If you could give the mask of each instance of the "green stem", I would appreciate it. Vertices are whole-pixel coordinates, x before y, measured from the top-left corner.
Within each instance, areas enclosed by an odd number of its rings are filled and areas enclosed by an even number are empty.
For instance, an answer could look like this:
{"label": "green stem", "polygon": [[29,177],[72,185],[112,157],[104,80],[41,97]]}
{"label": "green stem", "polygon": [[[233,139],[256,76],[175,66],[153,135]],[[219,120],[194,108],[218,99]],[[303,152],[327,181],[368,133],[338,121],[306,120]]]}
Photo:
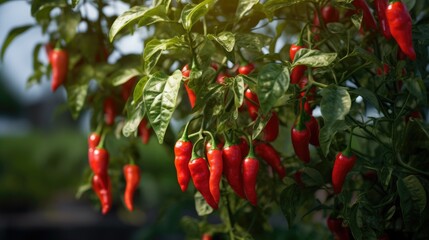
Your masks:
{"label": "green stem", "polygon": [[399,153],[395,154],[397,155],[397,159],[400,166],[404,167],[406,169],[424,176],[429,177],[429,173],[426,172],[415,168],[409,165],[404,162],[403,161]]}

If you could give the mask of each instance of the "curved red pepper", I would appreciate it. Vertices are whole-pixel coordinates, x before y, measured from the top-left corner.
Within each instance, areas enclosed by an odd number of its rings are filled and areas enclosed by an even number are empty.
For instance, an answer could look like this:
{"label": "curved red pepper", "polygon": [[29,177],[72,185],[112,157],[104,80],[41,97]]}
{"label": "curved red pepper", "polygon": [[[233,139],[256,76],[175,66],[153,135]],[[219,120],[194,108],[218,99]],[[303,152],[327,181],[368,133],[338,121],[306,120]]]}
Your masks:
{"label": "curved red pepper", "polygon": [[52,66],[52,77],[51,88],[53,92],[55,92],[57,88],[63,84],[67,77],[69,57],[67,51],[63,49],[53,49],[49,58],[49,54],[48,57]]}
{"label": "curved red pepper", "polygon": [[256,155],[260,157],[270,166],[276,171],[280,178],[281,179],[282,179],[286,176],[286,172],[285,169],[282,164],[281,161],[280,157],[275,149],[268,143],[267,143],[260,141],[255,141],[254,144],[255,151]]}
{"label": "curved red pepper", "polygon": [[259,161],[255,158],[252,147],[251,149],[250,147],[250,151],[249,153],[244,160],[242,166],[243,179],[244,191],[247,199],[252,205],[256,206],[257,204],[257,195],[256,188],[257,176],[259,169]]}
{"label": "curved red pepper", "polygon": [[209,148],[207,152],[207,158],[209,163],[210,169],[209,186],[210,192],[213,197],[213,198],[218,205],[220,198],[220,182],[222,177],[223,167],[222,150],[219,149],[215,143],[214,139],[212,139],[212,143],[208,146],[206,145],[207,148]]}
{"label": "curved red pepper", "polygon": [[374,0],[375,5],[378,18],[380,25],[381,31],[386,39],[388,40],[392,37],[388,23],[386,17],[386,11],[388,4],[388,0]]}
{"label": "curved red pepper", "polygon": [[[298,65],[293,68],[290,76],[291,84],[298,84],[303,75],[307,68],[305,65]],[[299,43],[295,44],[292,44],[289,51],[289,55],[292,62],[293,62],[296,54],[300,49],[304,48],[304,47],[299,45]]]}
{"label": "curved red pepper", "polygon": [[198,190],[206,201],[213,209],[217,209],[219,207],[218,206],[212,195],[210,191],[210,185],[209,180],[210,176],[210,172],[208,168],[207,164],[204,158],[200,157],[191,160],[188,165],[190,173],[196,189]]}
{"label": "curved red pepper", "polygon": [[245,97],[244,101],[246,105],[250,116],[252,120],[254,120],[258,117],[259,101],[257,95],[252,91],[250,89],[246,89],[245,93]]}
{"label": "curved red pepper", "polygon": [[[192,108],[195,106],[196,99],[196,95],[194,91],[188,86],[188,80],[186,80],[184,84],[185,88],[187,92],[190,104]],[[189,65],[185,65],[182,69],[182,76],[185,78],[189,78],[190,76],[191,70],[189,69]]]}
{"label": "curved red pepper", "polygon": [[127,101],[129,97],[130,97],[133,91],[135,85],[137,81],[137,77],[133,77],[131,78],[121,86],[121,94],[124,101]]}
{"label": "curved red pepper", "polygon": [[92,182],[91,180],[93,191],[95,192],[99,199],[102,207],[102,212],[103,214],[107,214],[110,209],[112,205],[111,186],[110,180],[108,177],[106,180],[102,177],[96,174],[92,177]]}
{"label": "curved red pepper", "polygon": [[266,141],[271,142],[277,139],[279,132],[279,119],[277,114],[274,110],[269,120],[263,130],[263,134],[262,139]]}
{"label": "curved red pepper", "polygon": [[222,154],[224,162],[224,173],[229,184],[236,194],[242,198],[246,198],[243,187],[242,176],[241,172],[242,162],[243,158],[242,158],[240,146],[237,144],[232,144],[227,141],[223,149]]}
{"label": "curved red pepper", "polygon": [[400,1],[396,1],[390,4],[389,4],[386,10],[386,15],[390,30],[393,37],[396,41],[403,52],[412,60],[416,60],[416,54],[413,46],[412,35],[412,20],[410,15],[405,5]]}
{"label": "curved red pepper", "polygon": [[174,148],[175,159],[174,161],[177,175],[177,179],[181,189],[184,193],[186,191],[191,177],[190,172],[188,166],[188,164],[191,158],[193,145],[188,139],[186,133],[186,127],[182,137],[182,138],[177,141]]}
{"label": "curved red pepper", "polygon": [[116,113],[116,108],[114,100],[112,97],[107,97],[104,101],[104,115],[105,123],[108,125],[113,125],[115,121]]}
{"label": "curved red pepper", "polygon": [[[354,166],[357,159],[356,155],[352,154],[348,151],[347,150],[343,152],[345,153],[340,152],[336,155],[336,157],[333,168],[332,175],[332,183],[334,191],[336,194],[340,193],[346,177],[353,167]],[[345,154],[348,152],[349,152],[349,154]]]}
{"label": "curved red pepper", "polygon": [[147,126],[147,120],[143,118],[138,127],[138,134],[141,138],[143,144],[147,144],[149,142],[151,135],[151,128]]}
{"label": "curved red pepper", "polygon": [[314,116],[310,115],[310,120],[305,123],[307,127],[307,128],[310,132],[310,139],[309,143],[316,147],[320,146],[319,138],[319,134],[320,130],[319,129],[319,125],[317,120]]}
{"label": "curved red pepper", "polygon": [[354,5],[357,10],[361,10],[363,14],[363,21],[365,26],[368,30],[372,30],[376,31],[377,29],[377,25],[375,20],[366,1],[364,0],[355,0],[351,3]]}
{"label": "curved red pepper", "polygon": [[124,200],[125,204],[129,211],[133,211],[133,200],[134,194],[139,184],[141,176],[141,172],[139,166],[132,164],[128,164],[124,166],[123,171],[126,183],[126,188],[124,194]]}
{"label": "curved red pepper", "polygon": [[310,162],[310,157],[309,146],[311,135],[310,131],[308,129],[304,124],[304,126],[300,126],[295,124],[292,128],[291,131],[291,137],[292,143],[295,153],[299,159],[306,163]]}

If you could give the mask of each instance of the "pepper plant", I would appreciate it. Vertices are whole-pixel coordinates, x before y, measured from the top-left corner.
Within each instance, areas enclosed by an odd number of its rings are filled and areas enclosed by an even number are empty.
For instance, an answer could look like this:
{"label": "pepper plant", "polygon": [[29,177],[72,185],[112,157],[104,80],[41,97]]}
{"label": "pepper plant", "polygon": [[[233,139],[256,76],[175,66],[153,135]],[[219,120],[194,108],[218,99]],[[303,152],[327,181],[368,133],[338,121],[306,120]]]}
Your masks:
{"label": "pepper plant", "polygon": [[[429,212],[427,197],[429,186],[429,155],[428,92],[429,3],[425,1],[318,0],[203,0],[187,1],[92,0],[50,1],[34,0],[29,3],[37,24],[17,27],[11,31],[2,46],[1,56],[15,37],[34,26],[49,36],[49,42],[36,44],[33,55],[35,73],[28,79],[29,86],[51,78],[51,68],[55,79],[60,75],[56,65],[67,66],[67,77],[56,83],[64,87],[70,112],[75,119],[84,111],[91,110],[91,130],[102,136],[99,144],[103,146],[104,137],[111,134],[130,141],[130,151],[118,165],[141,164],[133,148],[143,125],[145,144],[153,131],[159,143],[175,149],[175,156],[165,168],[176,168],[179,188],[185,192],[195,192],[196,211],[201,218],[184,217],[182,223],[189,239],[197,239],[206,234],[221,239],[261,239],[276,235],[269,219],[281,212],[289,229],[302,225],[329,228],[337,239],[383,239],[394,236],[403,239],[428,239]],[[117,49],[118,40],[142,30],[142,54],[122,54]],[[52,45],[66,51],[67,61],[54,64],[51,59]],[[125,3],[130,8],[119,15],[108,14],[117,2]],[[46,46],[49,62],[42,61],[42,46]],[[89,15],[89,8],[97,10],[95,17]],[[212,222],[205,216],[212,216],[220,221]],[[113,53],[121,55],[117,60],[109,56]],[[124,179],[112,179],[112,186]],[[120,196],[113,196],[113,202],[120,202]],[[192,179],[195,187],[187,187]],[[172,125],[182,127],[178,132]],[[215,156],[211,152],[223,150]],[[224,174],[219,180],[220,168]]]}

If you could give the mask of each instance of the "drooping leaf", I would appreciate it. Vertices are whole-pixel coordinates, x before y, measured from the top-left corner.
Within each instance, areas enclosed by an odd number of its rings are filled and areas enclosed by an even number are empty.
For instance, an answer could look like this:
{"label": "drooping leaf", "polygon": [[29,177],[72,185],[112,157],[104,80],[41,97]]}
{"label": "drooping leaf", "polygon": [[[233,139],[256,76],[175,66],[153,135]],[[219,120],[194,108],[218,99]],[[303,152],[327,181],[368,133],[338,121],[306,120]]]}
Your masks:
{"label": "drooping leaf", "polygon": [[180,70],[176,70],[173,75],[169,76],[162,72],[158,72],[150,76],[143,90],[143,96],[146,113],[153,128],[157,136],[159,143],[163,143],[164,136],[175,108],[182,77]]}
{"label": "drooping leaf", "polygon": [[334,137],[337,132],[341,132],[347,129],[348,127],[344,120],[340,120],[342,121],[336,121],[329,123],[331,124],[326,124],[320,129],[319,138],[320,146],[322,151],[325,157],[329,153],[329,149],[331,144]]}
{"label": "drooping leaf", "polygon": [[11,30],[9,32],[2,45],[0,56],[0,60],[3,60],[4,55],[7,48],[12,42],[16,37],[28,30],[34,26],[36,26],[32,24],[28,24],[30,25],[26,25],[14,28]]}
{"label": "drooping leaf", "polygon": [[325,53],[318,50],[303,48],[297,52],[295,57],[294,59],[293,66],[300,65],[305,65],[313,67],[324,67],[329,65],[336,59],[337,55],[337,53]]}
{"label": "drooping leaf", "polygon": [[124,125],[122,129],[122,132],[125,137],[129,137],[130,135],[136,131],[145,114],[144,109],[143,101],[138,102],[137,105],[134,101],[130,101],[132,102],[127,103],[126,110],[127,108],[127,118]]}
{"label": "drooping leaf", "polygon": [[144,15],[140,17],[138,24],[140,26],[145,26],[150,25],[154,23],[168,20],[167,12],[168,6],[167,7],[163,5],[159,5],[146,11]]}
{"label": "drooping leaf", "polygon": [[294,222],[296,215],[297,208],[299,207],[301,192],[297,184],[292,184],[282,191],[281,195],[280,196],[280,200],[281,204],[280,207],[287,220],[288,224],[288,226],[292,226]]}
{"label": "drooping leaf", "polygon": [[184,7],[181,14],[181,19],[183,27],[189,33],[191,29],[194,24],[202,17],[207,13],[210,8],[215,2],[214,0],[205,0],[200,3],[196,5],[192,4],[189,4]]}
{"label": "drooping leaf", "polygon": [[402,216],[406,227],[406,229],[413,230],[417,229],[420,224],[420,216],[425,208],[427,203],[427,198],[425,190],[423,186],[417,177],[413,175],[410,175],[402,179],[398,179],[397,184],[398,193],[400,198],[400,204],[402,212]]}
{"label": "drooping leaf", "polygon": [[109,38],[110,42],[112,42],[116,35],[124,28],[128,26],[137,22],[149,9],[149,8],[142,6],[135,6],[126,11],[115,20],[110,29],[109,34]]}
{"label": "drooping leaf", "polygon": [[146,44],[143,56],[144,61],[145,71],[148,75],[152,69],[157,63],[160,57],[163,52],[164,51],[168,49],[171,50],[177,48],[188,48],[184,41],[184,40],[183,36],[176,36],[176,37],[169,39],[153,39]]}
{"label": "drooping leaf", "polygon": [[349,113],[351,106],[351,99],[349,94],[346,88],[334,85],[331,85],[326,88],[322,89],[320,93],[322,96],[321,105],[320,103],[321,111],[322,115],[327,125],[337,120],[344,120],[344,117]]}
{"label": "drooping leaf", "polygon": [[321,173],[317,170],[313,168],[311,168],[307,167],[303,169],[302,176],[301,174],[302,181],[306,187],[322,186],[324,183],[323,177]]}
{"label": "drooping leaf", "polygon": [[143,90],[149,78],[148,76],[144,76],[143,78],[139,80],[139,81],[134,88],[133,95],[133,100],[134,102],[138,102],[140,98],[141,98],[143,94]]}
{"label": "drooping leaf", "polygon": [[70,78],[71,74],[69,74],[68,83],[64,84],[67,92],[67,96],[68,106],[74,119],[77,119],[84,105],[85,101],[87,95],[89,82],[94,75],[94,69],[89,65],[85,65],[80,69],[80,74],[71,81],[70,82]]}
{"label": "drooping leaf", "polygon": [[253,6],[259,2],[258,0],[239,0],[235,16],[235,20],[236,22],[240,21],[243,16],[253,8]]}
{"label": "drooping leaf", "polygon": [[217,35],[208,34],[207,36],[209,39],[213,39],[221,45],[226,51],[231,52],[233,49],[235,45],[235,37],[233,33],[229,32],[222,32]]}
{"label": "drooping leaf", "polygon": [[290,77],[289,68],[275,63],[269,63],[261,68],[258,75],[257,80],[257,93],[259,100],[260,104],[260,108],[263,115],[267,114],[271,109],[279,98],[286,92],[289,86],[290,81]]}
{"label": "drooping leaf", "polygon": [[195,196],[194,194],[195,207],[196,211],[199,216],[205,216],[213,212],[213,209],[209,206],[204,198],[199,191],[196,191]]}

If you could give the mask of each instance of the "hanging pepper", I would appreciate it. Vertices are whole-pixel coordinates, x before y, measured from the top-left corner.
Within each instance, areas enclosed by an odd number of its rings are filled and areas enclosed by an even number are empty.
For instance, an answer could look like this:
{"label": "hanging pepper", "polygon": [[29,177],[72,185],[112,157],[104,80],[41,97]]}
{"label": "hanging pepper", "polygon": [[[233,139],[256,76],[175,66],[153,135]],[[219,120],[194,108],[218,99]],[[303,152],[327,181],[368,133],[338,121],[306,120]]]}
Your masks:
{"label": "hanging pepper", "polygon": [[211,138],[211,142],[209,147],[206,144],[206,148],[208,148],[207,154],[207,158],[209,163],[210,168],[209,187],[210,192],[213,197],[214,201],[218,204],[220,199],[220,182],[222,177],[223,167],[222,150],[218,148],[215,140],[211,133],[210,134]]}
{"label": "hanging pepper", "polygon": [[92,154],[92,158],[88,159],[91,161],[89,163],[91,168],[95,175],[100,175],[98,176],[103,177],[107,175],[108,170],[109,158],[109,154],[107,150],[103,148],[95,148]]}
{"label": "hanging pepper", "polygon": [[233,144],[226,138],[226,143],[223,149],[222,154],[224,162],[224,173],[229,184],[236,194],[241,197],[245,199],[245,195],[243,187],[242,177],[241,173],[242,161],[243,159],[241,153],[240,144]]}
{"label": "hanging pepper", "polygon": [[247,64],[240,65],[240,66],[237,70],[238,74],[247,75],[249,74],[254,70],[255,66],[251,63],[247,63]]}
{"label": "hanging pepper", "polygon": [[133,77],[131,78],[121,86],[121,94],[124,101],[127,101],[128,99],[131,95],[134,87],[137,81],[137,77]]}
{"label": "hanging pepper", "polygon": [[214,199],[210,191],[210,172],[206,160],[202,157],[198,157],[196,153],[194,148],[192,151],[192,160],[188,164],[189,170],[195,187],[201,194],[208,204],[210,206],[214,209],[218,209],[218,205]]}
{"label": "hanging pepper", "polygon": [[[307,68],[305,65],[296,65],[292,70],[290,77],[291,84],[298,84],[303,75]],[[298,43],[294,44],[293,43],[290,48],[289,55],[292,63],[294,61],[296,53],[301,49],[306,48],[302,46],[301,40],[298,40]]]}
{"label": "hanging pepper", "polygon": [[188,123],[185,128],[182,136],[176,143],[174,149],[175,159],[174,161],[177,175],[177,179],[181,189],[184,193],[187,190],[188,184],[191,177],[190,172],[188,168],[188,164],[191,158],[193,145],[189,140],[187,134],[187,130],[189,123]]}
{"label": "hanging pepper", "polygon": [[103,214],[107,214],[110,209],[112,205],[111,186],[110,180],[108,177],[106,182],[100,175],[95,174],[92,178],[92,182],[91,180],[93,191],[95,192],[99,199],[102,207],[102,212]]}
{"label": "hanging pepper", "polygon": [[143,144],[147,144],[149,142],[151,135],[151,128],[147,126],[147,121],[144,117],[140,123],[138,127],[138,134],[141,138]]}
{"label": "hanging pepper", "polygon": [[314,146],[319,147],[320,145],[319,138],[319,134],[320,130],[319,129],[319,125],[317,120],[314,116],[310,115],[310,120],[305,123],[305,124],[307,128],[310,132],[311,134],[309,143],[313,145]]}
{"label": "hanging pepper", "polygon": [[212,240],[213,238],[211,234],[207,233],[203,234],[203,235],[201,239],[202,240]]}
{"label": "hanging pepper", "polygon": [[[322,17],[325,24],[333,22],[338,22],[339,20],[339,12],[336,8],[331,5],[325,5],[321,10]],[[315,10],[314,14],[313,23],[316,26],[320,26],[320,21],[318,15],[318,14]]]}
{"label": "hanging pepper", "polygon": [[413,46],[412,35],[412,20],[410,15],[405,5],[400,1],[394,1],[387,6],[386,13],[387,20],[391,33],[391,34],[396,41],[403,52],[408,56],[410,60],[416,60],[416,54]]}
{"label": "hanging pepper", "polygon": [[285,169],[281,163],[281,161],[280,157],[275,149],[268,143],[267,143],[260,141],[255,141],[254,144],[255,151],[256,155],[260,157],[270,166],[276,171],[280,178],[281,179],[285,178],[286,173]]}
{"label": "hanging pepper", "polygon": [[63,84],[67,77],[68,67],[69,57],[67,51],[63,49],[55,48],[51,53],[49,60],[50,60],[52,67],[52,77],[51,88],[53,92],[55,92],[57,88]]}
{"label": "hanging pepper", "polygon": [[257,95],[252,91],[250,89],[246,89],[245,93],[245,97],[244,101],[246,105],[250,116],[252,120],[254,120],[256,119],[258,115],[259,103]]}
{"label": "hanging pepper", "polygon": [[243,137],[241,137],[240,140],[240,144],[239,144],[241,152],[242,157],[243,156],[247,156],[249,152],[249,145],[245,138]]}
{"label": "hanging pepper", "polygon": [[357,10],[361,10],[363,14],[363,21],[365,26],[368,30],[372,30],[376,31],[377,29],[377,25],[375,20],[366,1],[364,0],[354,0],[352,3],[356,9]]}
{"label": "hanging pepper", "polygon": [[277,113],[274,111],[272,111],[272,114],[269,120],[263,130],[263,135],[262,139],[266,141],[271,142],[277,139],[279,132],[279,121]]}
{"label": "hanging pepper", "polygon": [[306,115],[305,111],[302,111],[304,103],[306,100],[304,97],[302,100],[301,98],[300,108],[300,112],[298,117],[296,121],[291,129],[291,137],[292,143],[295,153],[299,159],[306,163],[310,162],[310,158],[309,145],[311,137],[311,133],[305,123],[306,119],[305,120]]}
{"label": "hanging pepper", "polygon": [[334,236],[334,239],[339,240],[349,240],[349,237],[348,228],[343,227],[342,224],[342,220],[334,217],[332,215],[328,217],[327,222],[328,229],[331,231]]}
{"label": "hanging pepper", "polygon": [[385,38],[388,40],[392,37],[388,23],[386,17],[386,11],[388,4],[388,0],[374,0],[375,5],[378,18],[380,25],[381,31]]}
{"label": "hanging pepper", "polygon": [[108,125],[113,125],[115,121],[116,113],[116,108],[114,100],[112,97],[107,97],[104,101],[104,115],[105,123]]}
{"label": "hanging pepper", "polygon": [[253,151],[253,147],[251,143],[250,145],[250,149],[249,153],[245,158],[242,165],[244,191],[247,199],[252,205],[257,206],[257,197],[256,188],[257,176],[259,169],[259,162],[256,158]]}
{"label": "hanging pepper", "polygon": [[357,156],[352,153],[351,150],[351,144],[349,144],[347,148],[342,152],[339,152],[336,156],[332,172],[332,183],[334,191],[337,194],[341,192],[345,179],[347,175],[351,170],[355,164],[356,160],[357,160]]}
{"label": "hanging pepper", "polygon": [[88,138],[88,144],[89,148],[96,148],[99,143],[101,138],[99,134],[96,132],[94,132],[90,134]]}
{"label": "hanging pepper", "polygon": [[138,187],[140,181],[141,175],[140,177],[141,172],[139,166],[138,166],[134,164],[128,164],[124,166],[123,171],[126,183],[126,187],[124,195],[124,200],[125,204],[129,211],[133,211],[133,197],[135,192]]}
{"label": "hanging pepper", "polygon": [[[188,81],[190,80],[186,80],[184,84],[185,88],[187,92],[190,104],[192,108],[195,106],[196,99],[196,95],[194,91],[188,86]],[[182,69],[182,76],[187,79],[188,78],[190,77],[191,69],[190,71],[189,66],[187,63]]]}

